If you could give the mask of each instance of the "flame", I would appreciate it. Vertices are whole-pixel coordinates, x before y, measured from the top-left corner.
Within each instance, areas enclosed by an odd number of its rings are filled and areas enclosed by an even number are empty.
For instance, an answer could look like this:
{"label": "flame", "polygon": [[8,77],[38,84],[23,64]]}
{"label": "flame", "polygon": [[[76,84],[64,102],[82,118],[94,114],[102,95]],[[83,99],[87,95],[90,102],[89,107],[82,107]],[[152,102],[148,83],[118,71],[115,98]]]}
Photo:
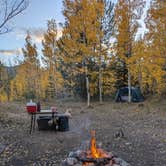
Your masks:
{"label": "flame", "polygon": [[[86,154],[88,155],[86,157],[91,159],[92,158],[97,159],[108,158],[109,158],[113,155],[109,155],[111,154],[107,152],[102,149],[98,148],[97,148],[95,135],[95,131],[93,131],[95,130],[91,131],[91,137],[89,151],[88,149]],[[90,166],[93,162],[93,161],[91,162],[87,162],[83,163],[83,166]],[[109,165],[113,165],[113,161],[111,160],[110,159],[109,164]],[[108,164],[104,165],[107,166]]]}
{"label": "flame", "polygon": [[90,149],[92,157],[97,158],[101,157],[100,156],[98,152],[98,150],[96,146],[95,132],[96,131],[91,131],[91,134],[92,138],[91,136]]}
{"label": "flame", "polygon": [[94,158],[100,158],[107,157],[107,155],[102,149],[98,149],[96,145],[95,131],[91,131],[91,135],[90,148],[91,157]]}

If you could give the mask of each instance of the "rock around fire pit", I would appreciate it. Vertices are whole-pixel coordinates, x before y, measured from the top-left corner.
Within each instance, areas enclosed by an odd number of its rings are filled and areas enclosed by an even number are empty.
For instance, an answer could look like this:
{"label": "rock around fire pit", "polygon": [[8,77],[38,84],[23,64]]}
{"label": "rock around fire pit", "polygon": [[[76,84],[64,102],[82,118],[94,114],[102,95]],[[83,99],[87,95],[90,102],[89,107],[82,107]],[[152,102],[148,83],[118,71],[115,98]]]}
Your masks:
{"label": "rock around fire pit", "polygon": [[115,156],[110,152],[107,152],[100,148],[97,148],[96,143],[95,134],[94,130],[91,134],[92,136],[90,141],[83,144],[84,145],[80,147],[81,150],[73,151],[75,152],[70,152],[67,158],[63,161],[62,162],[62,166],[130,166],[130,164],[129,164],[120,158],[119,158]]}
{"label": "rock around fire pit", "polygon": [[122,159],[117,157],[113,157],[111,158],[112,162],[113,163],[109,163],[107,162],[111,160],[106,158],[100,159],[83,159],[79,157],[81,156],[83,152],[80,150],[78,150],[74,152],[70,152],[68,157],[63,161],[62,160],[62,165],[60,166],[129,166],[131,165],[127,163],[127,162]]}

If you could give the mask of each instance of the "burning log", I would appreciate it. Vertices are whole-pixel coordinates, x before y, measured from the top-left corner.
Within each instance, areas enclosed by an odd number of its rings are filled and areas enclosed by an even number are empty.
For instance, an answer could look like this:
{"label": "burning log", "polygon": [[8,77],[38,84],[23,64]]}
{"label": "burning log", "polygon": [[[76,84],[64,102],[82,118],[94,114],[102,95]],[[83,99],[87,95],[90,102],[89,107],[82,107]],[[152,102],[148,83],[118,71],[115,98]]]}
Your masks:
{"label": "burning log", "polygon": [[84,164],[82,165],[86,164],[85,165],[89,163],[93,163],[97,166],[104,166],[111,163],[112,165],[114,162],[113,158],[115,157],[111,156],[113,157],[101,158],[80,158],[78,157],[76,158]]}

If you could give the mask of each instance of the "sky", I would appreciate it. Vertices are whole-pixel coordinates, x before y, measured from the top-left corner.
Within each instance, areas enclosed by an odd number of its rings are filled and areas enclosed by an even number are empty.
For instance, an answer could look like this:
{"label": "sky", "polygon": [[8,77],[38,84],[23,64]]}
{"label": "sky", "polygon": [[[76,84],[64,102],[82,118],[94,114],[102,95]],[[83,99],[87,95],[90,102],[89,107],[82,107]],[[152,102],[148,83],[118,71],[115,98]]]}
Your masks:
{"label": "sky", "polygon": [[[30,3],[28,7],[24,12],[17,16],[10,22],[9,26],[13,28],[11,33],[0,35],[0,60],[7,65],[13,65],[18,57],[22,58],[21,57],[21,48],[23,48],[25,43],[25,37],[27,30],[30,30],[32,37],[33,41],[34,41],[40,49],[41,46],[42,34],[47,28],[47,20],[54,18],[57,22],[57,23],[64,22],[64,18],[61,11],[62,11],[62,0],[30,0]],[[40,55],[41,52],[39,48],[39,50],[38,49]]]}
{"label": "sky", "polygon": [[[47,20],[54,18],[58,23],[62,23],[64,22],[64,18],[62,14],[63,5],[62,4],[62,0],[30,0],[30,3],[27,9],[22,13],[14,18],[9,24],[9,26],[13,28],[11,32],[6,34],[0,35],[0,59],[4,64],[9,66],[17,64],[17,59],[22,59],[22,55],[21,48],[23,48],[25,43],[25,38],[27,30],[30,30],[31,35],[34,43],[37,45],[39,57],[42,54],[41,49],[41,42],[43,35],[42,35],[47,28]],[[141,33],[145,31],[145,25],[143,24],[143,20],[145,16],[145,12],[141,19],[142,28],[140,28],[139,33]],[[149,0],[145,0],[147,1],[149,5]]]}

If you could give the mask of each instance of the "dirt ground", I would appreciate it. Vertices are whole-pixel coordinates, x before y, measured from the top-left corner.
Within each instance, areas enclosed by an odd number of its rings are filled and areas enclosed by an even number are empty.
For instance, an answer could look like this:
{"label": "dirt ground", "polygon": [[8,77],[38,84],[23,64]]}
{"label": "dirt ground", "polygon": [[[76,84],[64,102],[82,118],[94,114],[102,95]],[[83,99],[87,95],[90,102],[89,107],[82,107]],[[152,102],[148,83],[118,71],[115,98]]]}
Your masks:
{"label": "dirt ground", "polygon": [[[140,104],[136,103],[129,104],[127,103],[123,103],[105,102],[101,105],[93,102],[91,107],[87,108],[85,103],[77,101],[73,102],[69,101],[61,101],[53,103],[41,103],[43,108],[48,108],[53,105],[57,105],[59,112],[64,112],[68,108],[72,108],[72,119],[70,119],[70,131],[66,132],[44,131],[38,131],[37,126],[35,132],[29,136],[30,117],[26,112],[25,107],[25,103],[0,103],[0,165],[13,166],[24,166],[28,165],[37,166],[47,166],[51,165],[60,166],[61,161],[66,158],[70,151],[78,150],[82,142],[90,139],[90,130],[96,130],[96,136],[98,143],[102,143],[102,148],[109,151],[125,160],[133,166],[166,166],[166,160],[166,100],[158,101],[160,100],[151,100]],[[120,131],[124,132],[124,137],[121,137]]]}

